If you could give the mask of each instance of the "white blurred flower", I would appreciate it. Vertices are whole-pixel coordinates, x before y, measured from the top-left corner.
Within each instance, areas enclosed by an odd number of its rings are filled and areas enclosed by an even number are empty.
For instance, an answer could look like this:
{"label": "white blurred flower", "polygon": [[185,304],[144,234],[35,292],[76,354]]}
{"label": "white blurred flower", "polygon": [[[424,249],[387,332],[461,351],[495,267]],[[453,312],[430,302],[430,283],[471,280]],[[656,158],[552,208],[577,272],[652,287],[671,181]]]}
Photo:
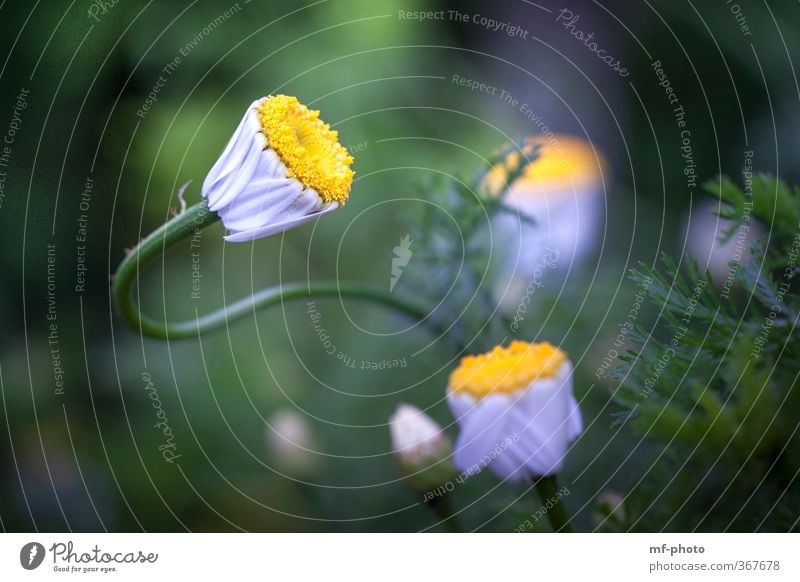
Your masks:
{"label": "white blurred flower", "polygon": [[203,182],[202,193],[210,209],[218,214],[229,233],[225,238],[232,242],[249,241],[293,228],[339,208],[346,202],[354,174],[350,167],[353,159],[338,141],[338,134],[320,119],[318,111],[310,110],[290,96],[276,95],[257,100],[249,106],[227,146]]}
{"label": "white blurred flower", "polygon": [[450,457],[452,453],[452,444],[449,438],[432,418],[413,405],[401,404],[390,418],[389,427],[393,452],[403,474],[416,487],[422,490],[431,489],[446,482],[454,473]]}
{"label": "white blurred flower", "polygon": [[265,429],[265,439],[271,458],[279,469],[294,477],[301,477],[313,472],[317,468],[318,458],[316,453],[317,447],[311,428],[305,417],[296,411],[289,409],[284,409],[275,412],[268,420],[268,424]]}
{"label": "white blurred flower", "polygon": [[496,347],[488,353],[463,358],[459,366],[450,376],[447,394],[448,403],[461,429],[454,448],[454,461],[457,469],[470,474],[487,467],[503,480],[520,481],[557,473],[562,467],[569,445],[583,430],[582,417],[572,388],[572,366],[565,353],[546,342],[536,343],[514,341],[507,347]]}
{"label": "white blurred flower", "polygon": [[[498,215],[493,225],[503,266],[497,293],[504,295],[503,304],[507,309],[514,309],[532,280],[540,281],[543,274],[553,278],[552,271],[565,272],[598,252],[602,233],[605,199],[606,164],[603,155],[588,141],[568,135],[555,135],[550,138],[527,138],[520,151],[514,151],[488,173],[484,186],[489,195],[498,195],[508,187],[505,203],[520,214],[504,213]],[[508,176],[523,166],[538,145],[538,156],[522,168],[519,177],[507,186]],[[532,219],[536,224],[524,221],[525,217]],[[550,259],[554,254],[558,257],[555,263]]]}
{"label": "white blurred flower", "polygon": [[[710,200],[705,200],[695,206],[686,216],[684,221],[686,236],[686,253],[697,261],[701,271],[709,270],[716,285],[723,285],[731,270],[729,263],[733,261],[740,266],[746,266],[753,258],[750,247],[755,240],[765,234],[764,227],[754,218],[737,225],[731,221],[717,216],[721,205]],[[732,229],[732,235],[723,243],[719,238],[729,233]]]}

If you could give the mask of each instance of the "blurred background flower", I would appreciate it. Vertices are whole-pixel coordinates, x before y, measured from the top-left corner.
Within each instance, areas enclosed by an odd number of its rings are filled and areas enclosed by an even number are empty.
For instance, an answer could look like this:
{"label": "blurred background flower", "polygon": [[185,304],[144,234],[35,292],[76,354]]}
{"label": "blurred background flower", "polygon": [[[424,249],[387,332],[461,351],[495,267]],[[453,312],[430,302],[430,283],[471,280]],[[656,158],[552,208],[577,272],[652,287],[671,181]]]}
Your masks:
{"label": "blurred background flower", "polygon": [[[631,266],[684,252],[683,215],[704,195],[699,185],[721,173],[739,177],[747,151],[753,150],[752,167],[800,183],[795,148],[800,119],[793,55],[800,54],[800,20],[795,2],[747,12],[753,38],[745,37],[724,3],[574,1],[570,8],[604,48],[623,62],[630,75],[622,78],[554,20],[558,6],[551,3],[339,0],[315,3],[160,0],[144,4],[121,2],[96,12],[87,4],[1,3],[0,141],[0,202],[0,403],[0,528],[15,531],[123,530],[414,531],[430,527],[432,517],[397,472],[387,420],[402,400],[426,411],[452,439],[458,433],[442,389],[461,357],[516,338],[551,339],[571,355],[574,390],[586,422],[559,475],[569,486],[576,530],[592,528],[592,501],[605,489],[629,493],[645,474],[651,475],[656,502],[624,506],[638,529],[693,529],[692,513],[677,526],[659,490],[675,473],[663,446],[613,425],[620,379],[594,371],[634,344],[618,334],[633,312],[636,325],[648,326],[660,318],[658,306],[637,308],[640,285],[628,278]],[[271,284],[312,280],[355,281],[389,289],[398,243],[408,236],[412,253],[392,293],[426,302],[432,317],[420,325],[377,305],[333,298],[285,303],[197,339],[167,343],[142,337],[119,318],[110,304],[109,277],[128,249],[171,216],[179,186],[192,179],[186,202],[200,201],[199,185],[222,151],[248,102],[275,93],[295,95],[311,108],[320,110],[354,160],[353,193],[346,207],[314,225],[243,245],[224,244],[220,224],[175,247],[139,278],[142,311],[179,320],[195,317]],[[495,148],[530,135],[543,138],[543,126],[586,153],[588,182],[561,182],[558,198],[576,219],[555,259],[560,276],[535,293],[519,318],[514,301],[498,299],[495,274],[506,268],[509,248],[518,256],[516,275],[529,284],[533,242],[499,244],[501,237],[521,229],[495,226],[473,178],[488,171]],[[496,477],[483,471],[451,492],[466,529],[511,531],[538,501],[517,502],[526,485],[497,486]],[[753,497],[755,505],[739,516],[742,500],[726,497],[713,510],[727,518],[702,527],[748,529],[770,512],[787,481]],[[685,111],[698,187],[689,187],[674,109],[651,66],[658,59]],[[279,452],[275,438],[314,451],[318,466],[297,478],[280,463],[304,457],[294,445]],[[519,27],[513,36],[472,21],[475,14]],[[408,13],[441,10],[442,18],[421,21]],[[722,487],[711,469],[703,487],[717,493]],[[275,422],[274,415],[287,409],[303,418]],[[686,499],[695,483],[672,488]],[[796,506],[783,498],[778,507],[791,514]],[[556,167],[540,184],[554,183]],[[780,446],[765,438],[777,459]]]}
{"label": "blurred background flower", "polygon": [[[588,141],[571,136],[550,134],[545,138],[528,138],[525,143],[532,145],[536,154],[533,161],[514,159],[513,166],[523,165],[519,177],[509,184],[505,200],[511,211],[497,216],[494,226],[498,234],[498,249],[501,253],[502,273],[498,278],[497,293],[507,311],[513,311],[528,293],[563,280],[568,272],[602,251],[604,210],[610,177],[604,174],[605,161],[602,154]],[[497,193],[506,187],[506,171],[487,175],[495,184],[489,188]],[[517,151],[507,157],[520,156]]]}
{"label": "blurred background flower", "polygon": [[315,441],[310,424],[302,414],[290,409],[282,409],[277,411],[271,416],[265,429],[265,439],[269,454],[268,458],[276,465],[278,469],[297,479],[307,478],[320,468],[320,460],[317,451],[319,446]]}

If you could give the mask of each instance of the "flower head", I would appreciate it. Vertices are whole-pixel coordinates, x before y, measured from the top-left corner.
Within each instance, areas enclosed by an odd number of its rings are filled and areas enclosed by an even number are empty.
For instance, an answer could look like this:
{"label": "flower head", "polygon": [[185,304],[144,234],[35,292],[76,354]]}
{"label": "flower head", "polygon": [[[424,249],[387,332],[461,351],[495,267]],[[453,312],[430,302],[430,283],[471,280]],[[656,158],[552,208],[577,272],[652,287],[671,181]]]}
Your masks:
{"label": "flower head", "polygon": [[449,405],[461,429],[454,449],[454,461],[457,468],[470,474],[487,466],[501,478],[514,481],[556,473],[561,469],[568,446],[582,431],[581,414],[572,391],[572,365],[564,352],[546,342],[538,343],[514,341],[507,347],[496,347],[485,354],[465,357],[450,377],[447,395]]}
{"label": "flower head", "polygon": [[218,213],[229,233],[225,240],[234,242],[247,241],[288,230],[341,207],[347,201],[354,174],[350,166],[354,160],[338,141],[338,134],[319,118],[319,112],[302,105],[295,97],[276,95],[256,101],[250,105],[232,138],[204,181],[203,192],[210,210]]}
{"label": "flower head", "polygon": [[422,490],[432,489],[446,482],[454,473],[450,458],[452,451],[452,443],[439,425],[429,416],[416,407],[408,404],[401,404],[390,418],[390,434],[394,455],[404,475],[413,485]]}
{"label": "flower head", "polygon": [[[595,186],[602,181],[602,175],[606,165],[604,158],[590,142],[576,137],[565,135],[553,135],[552,139],[526,137],[519,148],[515,148],[507,154],[503,160],[492,167],[484,178],[483,189],[490,195],[497,196],[508,187],[511,199],[523,199],[527,197],[550,197],[577,194],[584,191],[587,186]],[[512,176],[516,176],[509,185]]]}
{"label": "flower head", "polygon": [[547,139],[540,137],[526,139],[521,147],[510,152],[502,161],[491,168],[482,182],[483,191],[490,196],[497,196],[507,190],[504,203],[518,213],[499,213],[493,224],[499,234],[502,270],[495,292],[502,296],[503,308],[512,311],[517,308],[531,280],[535,280],[537,285],[564,274],[596,252],[601,235],[605,201],[604,197],[605,163],[603,156],[590,141],[567,135],[554,135]]}

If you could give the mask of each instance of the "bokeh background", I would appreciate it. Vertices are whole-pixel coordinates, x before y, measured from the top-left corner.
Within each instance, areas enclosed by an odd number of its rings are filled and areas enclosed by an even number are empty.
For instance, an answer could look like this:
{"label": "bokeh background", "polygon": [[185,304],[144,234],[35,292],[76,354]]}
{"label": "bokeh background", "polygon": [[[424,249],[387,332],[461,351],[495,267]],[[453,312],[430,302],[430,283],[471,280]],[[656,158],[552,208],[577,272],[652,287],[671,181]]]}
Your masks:
{"label": "bokeh background", "polygon": [[[389,287],[393,249],[409,229],[403,219],[425,202],[425,182],[436,174],[471,177],[499,145],[538,128],[502,99],[452,83],[453,74],[496,86],[529,103],[553,131],[580,136],[602,151],[609,164],[603,189],[605,217],[593,256],[544,293],[523,334],[563,344],[576,364],[575,384],[588,429],[573,447],[562,477],[577,529],[590,530],[593,501],[606,491],[625,493],[663,449],[614,425],[613,382],[594,375],[631,306],[636,287],[626,276],[633,265],[684,252],[686,214],[705,197],[699,189],[687,191],[678,129],[651,65],[660,59],[686,111],[699,183],[742,169],[745,150],[755,150],[754,167],[797,183],[798,83],[793,60],[800,52],[800,10],[796,2],[739,2],[751,34],[745,34],[728,3],[571,1],[581,27],[629,68],[622,79],[555,21],[560,3],[325,0],[321,1],[93,2],[79,0],[67,4],[0,2],[0,133],[15,125],[0,210],[0,527],[7,531],[237,531],[437,531],[437,519],[401,478],[391,454],[387,419],[401,401],[426,409],[453,437],[458,432],[443,397],[448,375],[463,352],[397,313],[355,300],[316,299],[325,328],[342,360],[325,353],[303,300],[267,310],[201,338],[169,343],[141,337],[121,320],[110,303],[109,280],[126,250],[172,215],[179,186],[190,180],[186,200],[199,201],[199,186],[250,102],[269,93],[288,93],[322,112],[354,154],[357,177],[348,206],[322,222],[251,244],[223,244],[220,224],[203,231],[199,245],[200,299],[191,298],[195,262],[187,240],[141,279],[142,309],[172,319],[191,317],[268,285],[290,281],[337,279]],[[470,530],[509,531],[540,505],[527,486],[502,486],[486,471],[452,492],[462,523]],[[400,18],[400,11],[453,10],[519,25],[526,39],[451,18],[421,22]],[[174,436],[175,462],[166,462],[146,375],[151,380]],[[275,445],[275,427],[288,425],[304,448]],[[405,367],[361,370],[361,362],[403,360]],[[661,529],[666,522],[644,515],[638,529]],[[63,388],[54,383],[53,348],[63,369]],[[161,86],[149,110],[142,110],[161,76]],[[642,312],[643,324],[659,315],[651,308]],[[86,229],[85,250],[75,236]]]}

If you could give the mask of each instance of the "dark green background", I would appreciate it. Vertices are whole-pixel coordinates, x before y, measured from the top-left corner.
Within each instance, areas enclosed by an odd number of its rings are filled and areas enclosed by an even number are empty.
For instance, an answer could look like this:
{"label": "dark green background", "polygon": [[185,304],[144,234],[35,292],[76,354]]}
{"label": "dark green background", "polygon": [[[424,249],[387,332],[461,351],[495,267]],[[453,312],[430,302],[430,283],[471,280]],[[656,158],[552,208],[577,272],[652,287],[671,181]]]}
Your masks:
{"label": "dark green background", "polygon": [[[450,83],[453,73],[502,86],[545,111],[552,129],[586,136],[606,152],[611,164],[605,245],[600,259],[571,274],[547,327],[533,320],[527,332],[562,341],[577,364],[576,385],[587,426],[561,477],[572,493],[565,499],[579,529],[590,529],[589,506],[600,491],[626,491],[661,449],[611,428],[610,385],[593,384],[593,375],[632,302],[633,289],[624,272],[638,260],[651,264],[661,250],[677,255],[682,249],[681,218],[693,202],[685,189],[675,124],[641,45],[664,65],[688,115],[700,181],[740,170],[745,149],[755,149],[755,167],[797,181],[798,84],[793,68],[800,32],[798,4],[743,2],[754,36],[744,38],[723,2],[574,2],[584,25],[627,64],[632,75],[621,80],[553,22],[553,16],[521,1],[440,3],[331,0],[314,4],[252,0],[186,55],[143,120],[136,115],[165,65],[209,23],[233,5],[226,2],[120,2],[93,21],[90,1],[47,5],[5,1],[0,7],[0,133],[5,131],[21,88],[31,92],[14,145],[0,217],[0,394],[0,525],[5,530],[150,530],[407,531],[431,527],[435,520],[400,479],[390,455],[387,419],[400,400],[425,408],[455,436],[457,430],[442,397],[456,354],[445,344],[429,346],[406,368],[387,371],[351,370],[323,352],[302,302],[287,304],[198,340],[169,343],[141,338],[115,315],[109,301],[109,278],[126,249],[169,217],[179,185],[193,179],[186,198],[197,201],[202,180],[251,100],[277,91],[296,95],[338,128],[344,145],[367,144],[356,156],[357,179],[347,207],[319,224],[248,245],[222,244],[219,224],[202,233],[202,299],[190,301],[192,265],[188,243],[168,253],[163,266],[144,275],[142,304],[149,313],[187,317],[278,281],[336,278],[388,285],[392,248],[405,233],[399,218],[413,208],[416,183],[439,170],[470,177],[485,156],[509,137],[532,130],[517,113],[497,100]],[[337,348],[361,359],[410,358],[432,340],[423,328],[382,337],[367,332],[401,332],[411,322],[372,304],[317,301]],[[453,493],[467,528],[508,532],[540,505],[524,486],[506,487],[484,473]],[[307,416],[319,450],[316,469],[298,482],[283,474],[264,443],[267,417],[287,406]],[[504,37],[468,23],[399,21],[398,10],[454,8],[520,24],[530,32],[529,40]],[[56,244],[58,328],[66,385],[62,396],[54,394],[47,336],[47,244]],[[78,206],[87,175],[95,180],[88,220],[87,288],[74,292]],[[140,375],[150,372],[176,438],[180,464],[163,462],[154,413]]]}

